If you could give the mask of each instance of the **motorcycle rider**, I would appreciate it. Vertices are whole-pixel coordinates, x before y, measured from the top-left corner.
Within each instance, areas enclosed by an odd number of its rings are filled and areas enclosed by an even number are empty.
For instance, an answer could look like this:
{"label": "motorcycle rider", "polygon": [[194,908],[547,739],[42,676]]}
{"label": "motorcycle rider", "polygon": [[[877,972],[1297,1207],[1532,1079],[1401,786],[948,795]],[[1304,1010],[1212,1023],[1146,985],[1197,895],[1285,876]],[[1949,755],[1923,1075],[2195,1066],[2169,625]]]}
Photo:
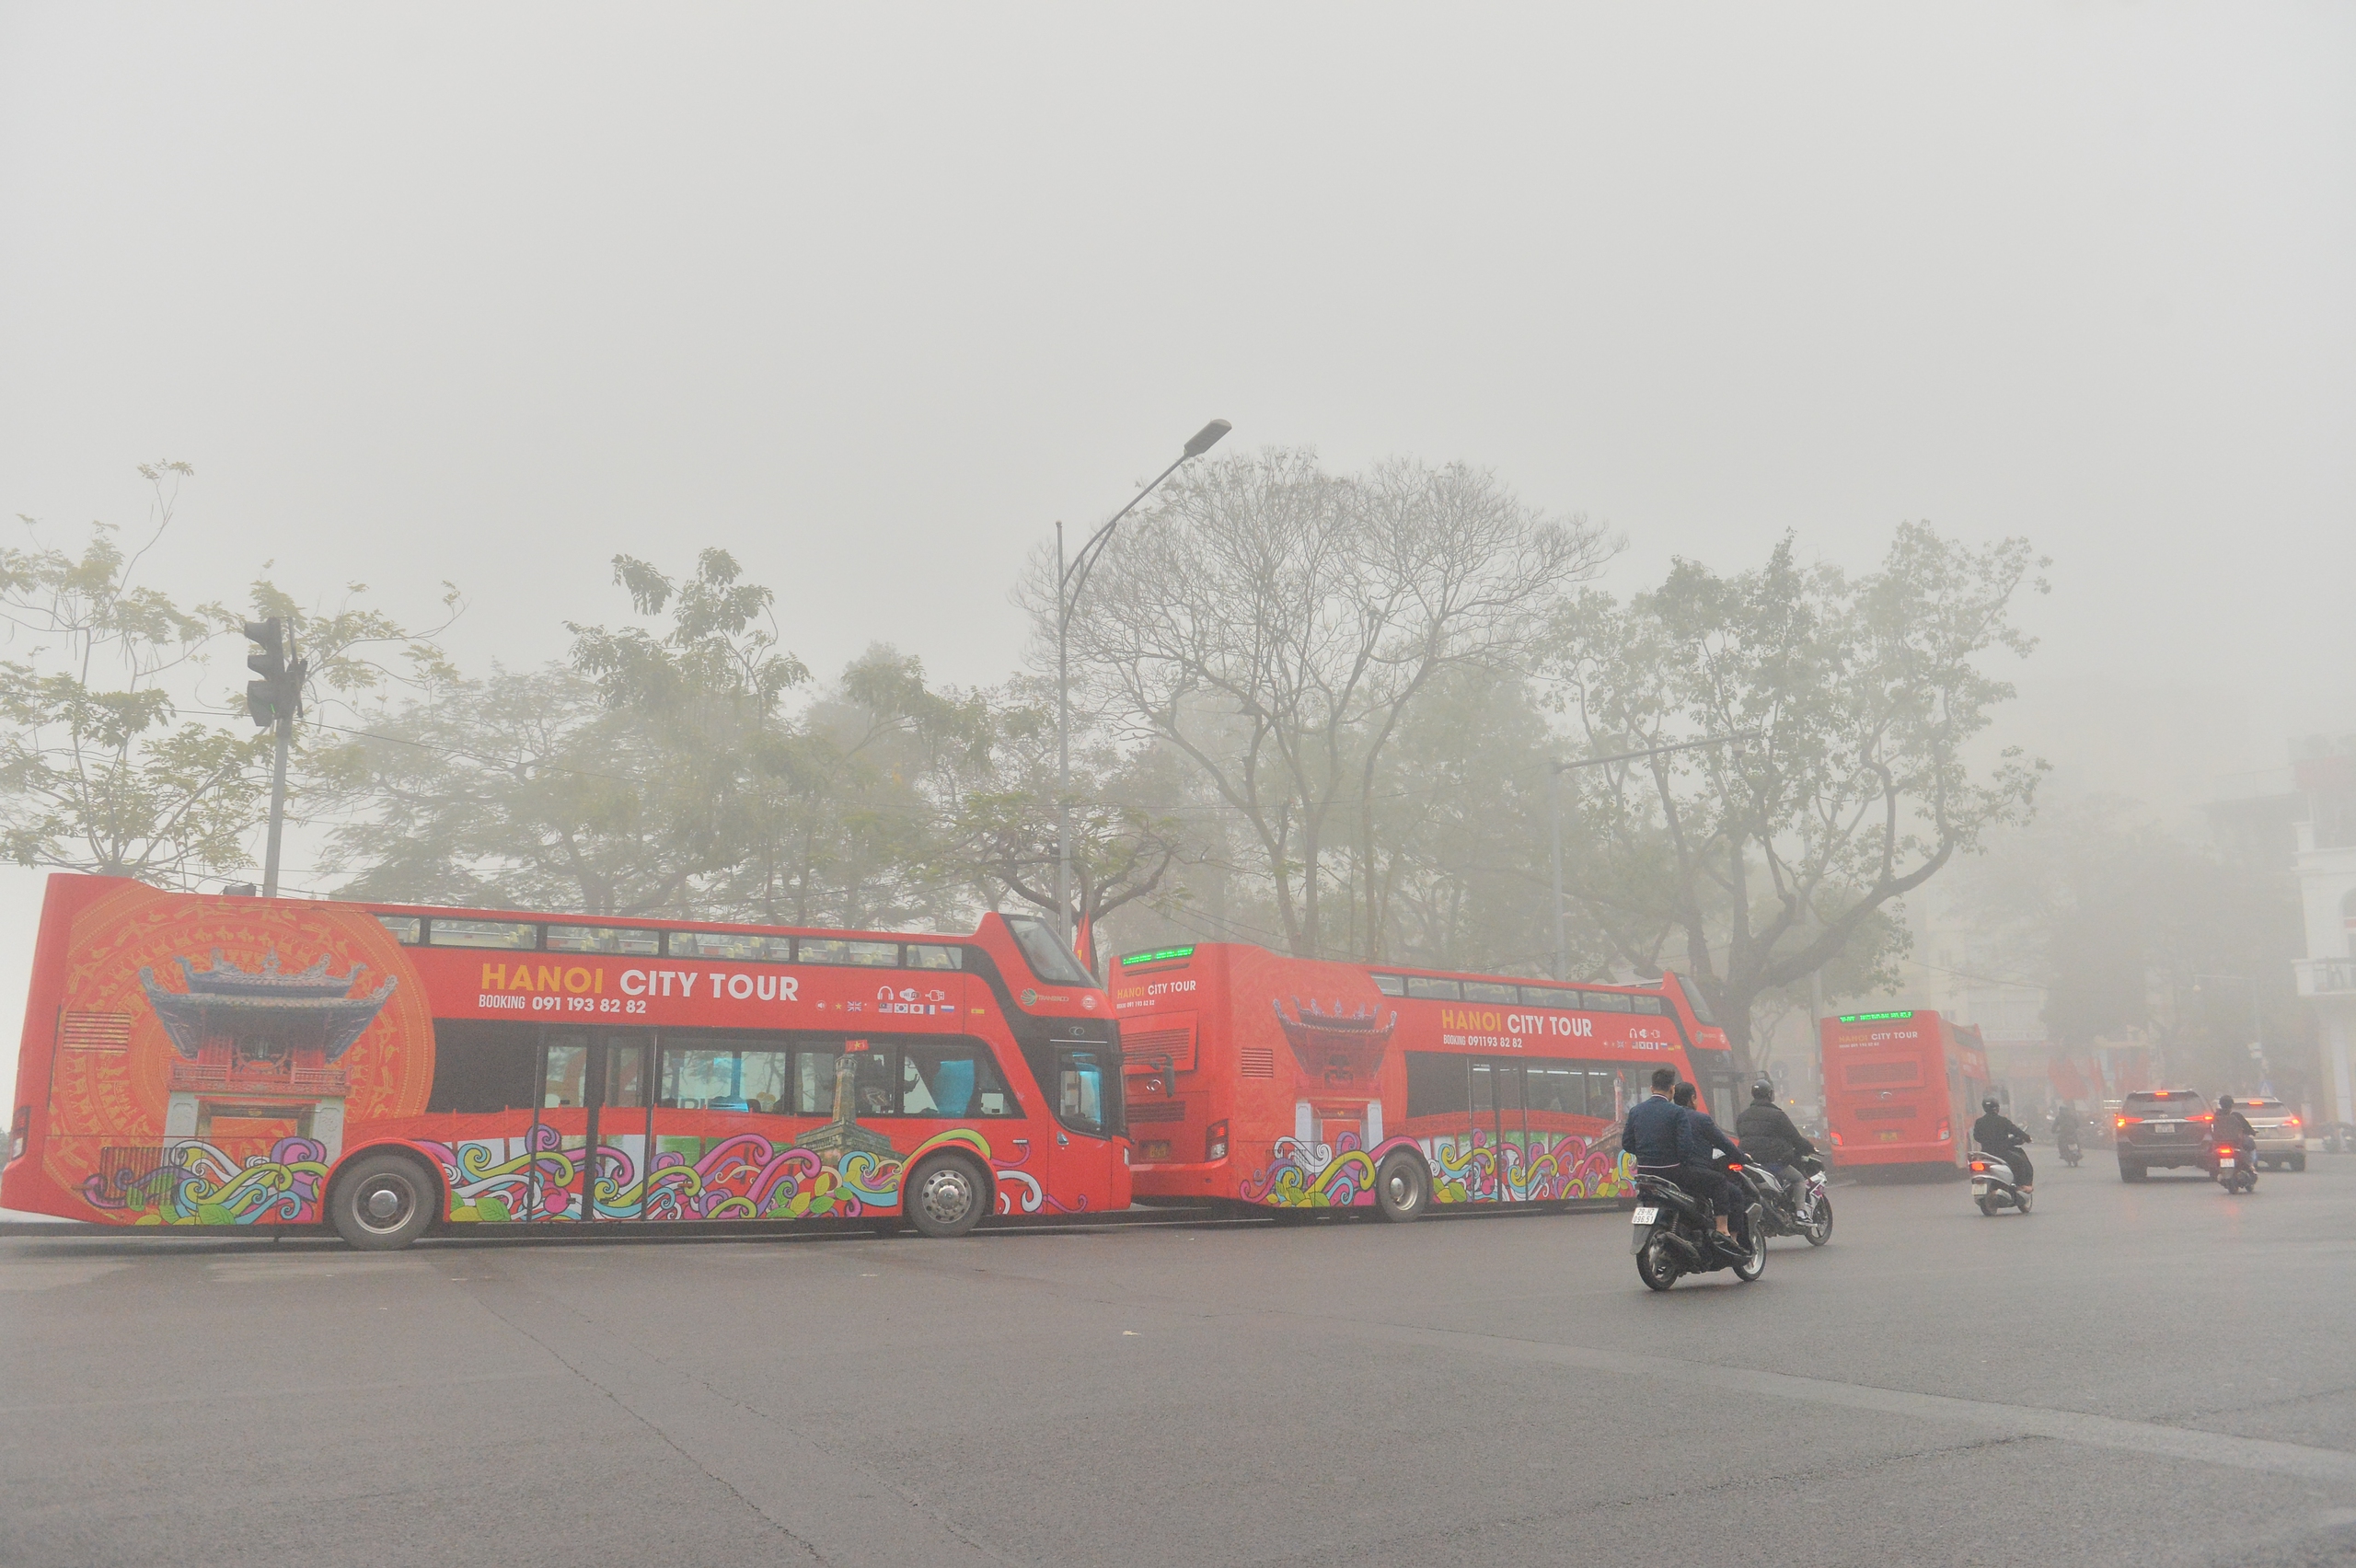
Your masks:
{"label": "motorcycle rider", "polygon": [[1723,1171],[1727,1161],[1750,1162],[1751,1157],[1698,1107],[1698,1091],[1692,1083],[1678,1083],[1672,1100],[1684,1117],[1680,1126],[1680,1170],[1677,1179],[1680,1184],[1705,1196],[1716,1206],[1716,1231],[1732,1239],[1727,1217],[1740,1205],[1733,1184]]}
{"label": "motorcycle rider", "polygon": [[2033,1191],[2034,1169],[2026,1152],[2026,1146],[2032,1141],[2028,1134],[2000,1113],[2000,1101],[1991,1093],[1981,1102],[1983,1113],[1973,1124],[1971,1136],[1984,1152],[1996,1156],[2012,1168],[2015,1186],[2024,1193]]}
{"label": "motorcycle rider", "polygon": [[2052,1121],[2052,1134],[2058,1149],[2082,1146],[2083,1120],[2073,1102],[2066,1100],[2055,1111]]}
{"label": "motorcycle rider", "polygon": [[1786,1193],[1795,1210],[1806,1179],[1796,1164],[1800,1156],[1816,1154],[1816,1146],[1799,1131],[1786,1113],[1774,1103],[1775,1085],[1763,1075],[1751,1085],[1751,1102],[1739,1113],[1737,1129],[1750,1156],[1786,1183]]}
{"label": "motorcycle rider", "polygon": [[2220,1095],[2212,1121],[2213,1140],[2218,1144],[2232,1144],[2245,1170],[2255,1170],[2255,1131],[2246,1116],[2235,1108],[2235,1103],[2230,1096]]}

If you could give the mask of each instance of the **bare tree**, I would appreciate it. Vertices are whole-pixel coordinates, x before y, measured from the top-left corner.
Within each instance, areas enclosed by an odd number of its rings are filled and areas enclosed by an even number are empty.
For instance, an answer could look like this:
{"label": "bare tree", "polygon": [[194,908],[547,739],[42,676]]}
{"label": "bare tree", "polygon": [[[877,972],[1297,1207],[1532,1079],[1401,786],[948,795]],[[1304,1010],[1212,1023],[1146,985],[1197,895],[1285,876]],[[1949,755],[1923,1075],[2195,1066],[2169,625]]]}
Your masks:
{"label": "bare tree", "polygon": [[[1389,880],[1334,867],[1354,861],[1370,874],[1382,847],[1373,835],[1388,749],[1410,710],[1446,671],[1478,663],[1519,666],[1569,585],[1593,573],[1613,546],[1582,517],[1558,523],[1528,507],[1484,469],[1394,460],[1355,478],[1325,474],[1310,452],[1276,450],[1192,469],[1175,478],[1152,512],[1113,542],[1071,623],[1073,668],[1088,702],[1129,737],[1162,741],[1192,762],[1253,843],[1288,948],[1307,957],[1334,950],[1329,930],[1357,925],[1369,957],[1380,957]],[[1364,892],[1364,920],[1334,922],[1325,905],[1324,884],[1340,879]],[[1053,627],[1052,570],[1034,573],[1022,597],[1044,627]]]}

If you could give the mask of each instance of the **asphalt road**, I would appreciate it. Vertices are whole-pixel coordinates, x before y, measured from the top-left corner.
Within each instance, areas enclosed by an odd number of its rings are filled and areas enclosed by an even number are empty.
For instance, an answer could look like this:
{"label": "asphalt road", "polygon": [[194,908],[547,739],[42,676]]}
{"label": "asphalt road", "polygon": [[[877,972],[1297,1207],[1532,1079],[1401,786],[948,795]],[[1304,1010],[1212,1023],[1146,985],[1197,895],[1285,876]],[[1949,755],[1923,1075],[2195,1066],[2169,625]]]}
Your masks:
{"label": "asphalt road", "polygon": [[1837,1235],[1820,1252],[1784,1240],[1755,1286],[1719,1274],[1655,1297],[1639,1286],[1615,1215],[987,1233],[958,1242],[840,1238],[539,1244],[469,1239],[371,1256],[323,1240],[0,1239],[0,1561],[12,1564],[905,1564],[2139,1563],[2356,1562],[2356,1158],[2324,1158],[2239,1201],[2190,1178],[2127,1188],[2100,1159],[2075,1172],[2047,1160],[2035,1216],[1982,1219],[1958,1187],[1837,1188]]}

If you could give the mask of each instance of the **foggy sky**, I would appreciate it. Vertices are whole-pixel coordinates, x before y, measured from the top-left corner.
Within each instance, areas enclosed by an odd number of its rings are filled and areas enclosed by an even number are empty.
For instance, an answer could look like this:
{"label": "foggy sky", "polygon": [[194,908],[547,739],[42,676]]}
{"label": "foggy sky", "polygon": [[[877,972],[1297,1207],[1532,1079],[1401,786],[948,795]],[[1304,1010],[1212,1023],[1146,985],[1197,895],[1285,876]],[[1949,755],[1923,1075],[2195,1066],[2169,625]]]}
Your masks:
{"label": "foggy sky", "polygon": [[619,619],[607,558],[629,550],[677,568],[714,542],[778,590],[787,643],[824,675],[877,639],[920,654],[937,679],[994,681],[1022,655],[1007,587],[1052,522],[1101,520],[1208,417],[1234,421],[1230,445],[1311,444],[1341,468],[1398,452],[1490,465],[1533,502],[1608,520],[1632,545],[1610,581],[1636,586],[1680,552],[1733,568],[1796,526],[1807,552],[1863,568],[1904,517],[1978,538],[2024,532],[2057,559],[2021,725],[2050,754],[2081,720],[2143,709],[2222,738],[2213,771],[2278,763],[2286,732],[2356,729],[2347,598],[2356,459],[2356,13],[2345,7],[2082,5],[1993,8],[907,7],[6,7],[0,24],[0,503],[58,524],[139,517],[138,460],[182,457],[199,469],[156,578],[191,595],[232,593],[261,559],[306,598],[361,579],[386,608],[423,620],[445,577],[474,601],[449,642],[468,667],[560,654],[563,618]]}

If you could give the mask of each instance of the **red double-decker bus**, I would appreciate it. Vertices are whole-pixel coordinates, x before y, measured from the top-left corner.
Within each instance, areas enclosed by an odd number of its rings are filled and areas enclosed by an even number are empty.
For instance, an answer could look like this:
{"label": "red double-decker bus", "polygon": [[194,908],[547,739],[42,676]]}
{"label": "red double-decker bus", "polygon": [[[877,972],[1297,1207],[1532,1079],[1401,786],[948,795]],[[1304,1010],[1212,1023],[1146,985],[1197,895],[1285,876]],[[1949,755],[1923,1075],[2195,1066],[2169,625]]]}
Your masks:
{"label": "red double-decker bus", "polygon": [[359,1247],[403,1246],[433,1226],[904,1218],[929,1235],[961,1235],[987,1214],[1099,1211],[1130,1205],[1115,1030],[1103,992],[1040,921],[991,915],[966,938],[172,894],[124,880],[61,875],[49,881],[31,981],[0,1206],[125,1226],[331,1224]]}
{"label": "red double-decker bus", "polygon": [[1848,1014],[1821,1020],[1820,1036],[1828,1132],[1841,1167],[1960,1168],[1967,1164],[1969,1128],[1992,1078],[1978,1029],[1957,1026],[1927,1009]]}
{"label": "red double-decker bus", "polygon": [[1374,1205],[1392,1219],[1415,1219],[1431,1205],[1615,1200],[1633,1190],[1632,1168],[1619,1150],[1620,1123],[1657,1066],[1670,1066],[1725,1104],[1733,1081],[1724,1033],[1703,1020],[1674,975],[1653,986],[1560,986],[1501,977],[1291,959],[1249,944],[1203,944],[1132,953],[1120,960],[1110,985],[1122,1035],[1135,1190],[1141,1202],[1216,1201],[1288,1210]]}

